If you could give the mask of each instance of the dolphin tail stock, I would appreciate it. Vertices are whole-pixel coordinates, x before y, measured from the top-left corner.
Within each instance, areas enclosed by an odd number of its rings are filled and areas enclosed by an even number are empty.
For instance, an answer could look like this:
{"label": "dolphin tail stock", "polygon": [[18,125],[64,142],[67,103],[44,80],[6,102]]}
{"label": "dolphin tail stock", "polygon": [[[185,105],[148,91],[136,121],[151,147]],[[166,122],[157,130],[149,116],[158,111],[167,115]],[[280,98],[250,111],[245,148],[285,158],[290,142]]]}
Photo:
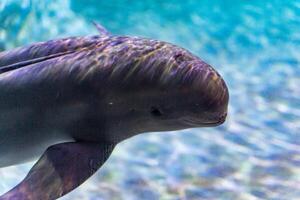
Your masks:
{"label": "dolphin tail stock", "polygon": [[0,197],[0,200],[38,200],[36,199],[51,200],[56,199],[66,194],[80,185],[97,171],[101,167],[111,154],[114,148],[115,144],[104,144],[84,142],[70,142],[53,145],[49,147],[31,169],[23,181],[6,193]]}
{"label": "dolphin tail stock", "polygon": [[0,52],[0,73],[16,69],[21,67],[28,66],[34,63],[41,62],[53,58],[76,52],[84,49],[88,49],[93,47],[98,43],[98,38],[94,37],[70,37],[67,38],[52,40],[44,42],[40,42],[36,43],[26,46],[17,48],[10,50]]}
{"label": "dolphin tail stock", "polygon": [[110,32],[105,29],[107,28],[105,28],[100,24],[94,21],[92,21],[93,25],[95,26],[101,36],[102,35],[110,36],[112,34]]}

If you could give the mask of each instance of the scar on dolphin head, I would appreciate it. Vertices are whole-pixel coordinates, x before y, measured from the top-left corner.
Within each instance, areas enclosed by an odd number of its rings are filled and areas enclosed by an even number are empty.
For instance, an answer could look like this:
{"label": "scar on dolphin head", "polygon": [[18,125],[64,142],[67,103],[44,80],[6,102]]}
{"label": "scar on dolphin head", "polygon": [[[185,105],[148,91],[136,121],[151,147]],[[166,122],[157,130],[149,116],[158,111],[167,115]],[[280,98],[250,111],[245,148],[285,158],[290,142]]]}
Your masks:
{"label": "scar on dolphin head", "polygon": [[16,199],[21,200],[35,200],[39,199],[48,200],[56,199],[68,193],[83,183],[101,167],[109,157],[116,145],[120,142],[141,133],[168,131],[199,127],[213,127],[222,124],[226,120],[229,95],[225,82],[216,70],[196,56],[184,49],[173,44],[156,40],[137,37],[117,36],[112,35],[101,25],[94,23],[99,32],[97,36],[74,37],[52,40],[14,49],[0,53],[0,111],[2,116],[0,120],[0,167],[13,165],[39,158],[27,175],[19,184],[0,197],[0,200]]}

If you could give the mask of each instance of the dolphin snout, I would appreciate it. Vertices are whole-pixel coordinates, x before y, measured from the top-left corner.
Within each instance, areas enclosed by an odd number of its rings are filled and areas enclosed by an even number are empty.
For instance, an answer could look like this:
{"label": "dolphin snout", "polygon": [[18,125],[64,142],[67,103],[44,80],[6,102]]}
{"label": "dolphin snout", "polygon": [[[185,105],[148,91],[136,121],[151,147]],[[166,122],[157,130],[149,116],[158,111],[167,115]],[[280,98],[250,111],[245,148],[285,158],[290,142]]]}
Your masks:
{"label": "dolphin snout", "polygon": [[212,109],[214,114],[213,118],[220,124],[221,124],[226,120],[228,107],[229,98],[229,94],[227,86],[223,78],[216,71],[212,69],[210,78],[208,88],[208,98],[211,103],[211,108],[209,109]]}
{"label": "dolphin snout", "polygon": [[227,115],[227,111],[229,98],[229,94],[227,86],[224,80],[216,70],[206,63],[202,62],[199,66],[198,79],[195,86],[199,92],[199,97],[198,95],[199,100],[203,106],[201,110],[205,110],[207,114],[206,114],[205,118],[212,124],[222,124],[225,120]]}

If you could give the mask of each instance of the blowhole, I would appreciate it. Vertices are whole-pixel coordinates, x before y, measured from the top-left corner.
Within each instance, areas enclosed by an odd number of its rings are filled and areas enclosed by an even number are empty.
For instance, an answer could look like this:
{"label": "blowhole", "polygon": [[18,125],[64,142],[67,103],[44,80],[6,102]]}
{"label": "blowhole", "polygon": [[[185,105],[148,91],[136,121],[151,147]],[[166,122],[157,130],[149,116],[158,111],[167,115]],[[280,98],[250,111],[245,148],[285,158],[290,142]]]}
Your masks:
{"label": "blowhole", "polygon": [[179,53],[175,55],[174,58],[177,62],[179,64],[181,64],[184,60],[185,59],[182,53]]}
{"label": "blowhole", "polygon": [[155,107],[151,107],[151,111],[150,111],[153,116],[158,117],[162,116],[162,112],[157,108]]}

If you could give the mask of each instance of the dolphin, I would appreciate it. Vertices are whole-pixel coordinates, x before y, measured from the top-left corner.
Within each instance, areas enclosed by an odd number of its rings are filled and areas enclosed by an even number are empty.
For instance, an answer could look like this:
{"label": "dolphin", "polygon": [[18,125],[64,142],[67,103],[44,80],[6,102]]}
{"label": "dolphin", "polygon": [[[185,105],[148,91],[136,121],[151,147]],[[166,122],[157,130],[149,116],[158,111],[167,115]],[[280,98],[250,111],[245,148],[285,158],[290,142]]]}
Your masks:
{"label": "dolphin", "polygon": [[0,197],[0,200],[50,200],[59,198],[79,186],[98,170],[108,158],[117,144],[126,139],[141,133],[150,132],[170,131],[198,127],[212,127],[222,124],[226,119],[229,96],[228,89],[224,81],[217,71],[199,58],[188,51],[175,45],[166,42],[138,37],[116,36],[112,35],[100,25],[96,25],[101,34],[94,36],[73,37],[42,42],[0,53],[0,167],[13,165],[39,158],[27,175],[18,185]]}

